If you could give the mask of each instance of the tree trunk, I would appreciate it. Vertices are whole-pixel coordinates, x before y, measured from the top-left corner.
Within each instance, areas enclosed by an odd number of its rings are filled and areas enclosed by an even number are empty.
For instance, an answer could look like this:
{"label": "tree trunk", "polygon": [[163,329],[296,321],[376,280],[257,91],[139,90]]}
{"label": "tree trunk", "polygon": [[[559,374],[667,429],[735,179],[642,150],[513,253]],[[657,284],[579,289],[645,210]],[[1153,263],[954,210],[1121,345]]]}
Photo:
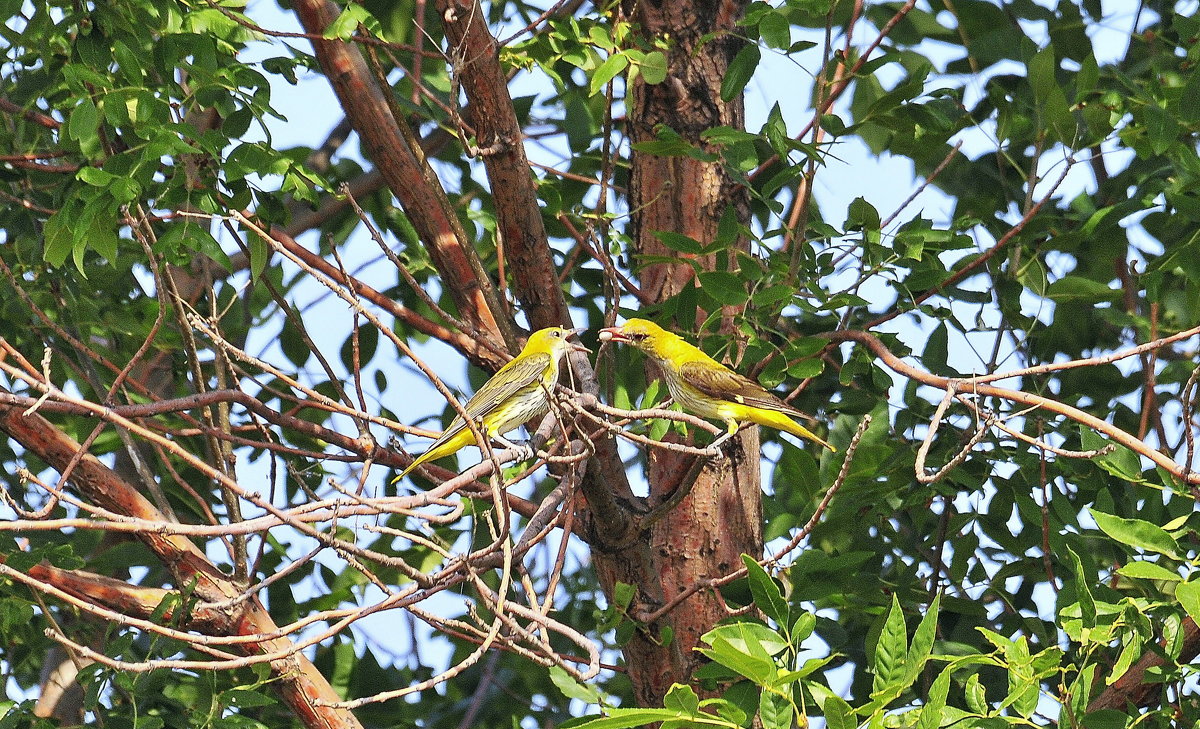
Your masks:
{"label": "tree trunk", "polygon": [[[726,459],[705,464],[683,501],[647,529],[643,562],[622,562],[597,554],[597,569],[606,586],[635,579],[648,613],[703,580],[722,576],[741,567],[740,554],[762,554],[759,443],[757,429],[748,429],[726,446]],[[703,147],[699,134],[715,126],[744,127],[744,110],[741,97],[725,103],[719,97],[720,84],[743,41],[730,34],[745,5],[739,1],[713,3],[693,0],[679,3],[638,2],[629,7],[646,40],[670,38],[667,80],[650,86],[639,79],[631,89],[628,128],[632,143],[654,140],[658,124],[669,126],[689,142]],[[749,219],[748,193],[727,176],[721,165],[682,157],[663,157],[633,152],[630,189],[631,230],[638,253],[659,256],[680,255],[662,245],[655,232],[677,232],[703,242],[715,240],[720,219],[731,205],[741,223]],[[658,706],[673,682],[686,682],[697,662],[695,650],[701,636],[729,613],[715,590],[701,590],[637,634],[623,650],[639,703]],[[653,448],[649,455],[650,505],[660,503],[684,484],[694,461],[689,455]],[[690,264],[649,265],[641,274],[642,289],[655,301],[663,301],[686,288],[694,274]],[[715,256],[699,259],[701,267],[712,270],[718,263]],[[662,641],[664,626],[673,630],[671,641]]]}

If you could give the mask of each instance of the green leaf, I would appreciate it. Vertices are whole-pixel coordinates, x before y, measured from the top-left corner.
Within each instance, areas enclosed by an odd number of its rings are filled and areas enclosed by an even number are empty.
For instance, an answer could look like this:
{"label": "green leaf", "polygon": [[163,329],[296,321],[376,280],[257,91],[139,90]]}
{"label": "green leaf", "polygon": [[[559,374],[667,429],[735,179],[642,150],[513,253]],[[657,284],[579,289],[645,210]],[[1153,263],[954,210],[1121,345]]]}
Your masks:
{"label": "green leaf", "polygon": [[353,669],[356,664],[355,646],[353,641],[344,639],[339,640],[335,639],[331,651],[331,656],[333,660],[333,669],[329,680],[332,687],[341,695],[345,695],[350,685]]}
{"label": "green leaf", "polygon": [[656,129],[657,141],[638,142],[632,145],[636,151],[661,156],[684,156],[707,162],[713,162],[719,159],[718,155],[705,151],[685,140],[674,130],[664,125],[659,125]]}
{"label": "green leaf", "polygon": [[964,698],[968,707],[974,712],[978,714],[986,714],[989,710],[986,699],[986,692],[979,678],[978,673],[971,673],[968,678],[964,688]]}
{"label": "green leaf", "polygon": [[1114,302],[1120,298],[1121,294],[1119,289],[1111,288],[1108,284],[1075,275],[1068,275],[1051,283],[1047,289],[1046,296],[1054,301],[1062,303],[1075,301],[1092,303],[1105,302]]}
{"label": "green leaf", "polygon": [[758,24],[760,36],[770,49],[787,49],[791,44],[791,22],[779,11],[771,10],[763,15]]}
{"label": "green leaf", "polygon": [[925,705],[921,709],[918,720],[918,729],[938,729],[942,724],[943,713],[946,706],[952,668],[948,666],[941,672],[930,687]]}
{"label": "green leaf", "polygon": [[922,364],[932,373],[945,376],[957,376],[957,372],[948,366],[948,328],[944,321],[938,324],[927,338],[925,347],[922,357]]}
{"label": "green leaf", "polygon": [[834,660],[839,657],[835,655],[831,655],[820,658],[814,658],[806,660],[797,670],[780,673],[772,683],[773,686],[781,686],[785,684],[792,683],[806,678],[814,672],[822,669]]}
{"label": "green leaf", "polygon": [[668,72],[667,57],[660,51],[652,51],[646,55],[639,65],[642,77],[645,82],[650,85],[654,85],[662,83],[666,79]]}
{"label": "green leaf", "polygon": [[1156,563],[1140,560],[1123,565],[1117,569],[1118,574],[1129,578],[1146,579],[1174,582],[1178,582],[1183,579],[1179,574]]}
{"label": "green leaf", "polygon": [[227,255],[205,225],[200,224],[193,220],[185,219],[174,222],[159,240],[159,245],[177,247],[183,250],[189,250],[206,256],[222,267],[227,271],[233,271],[232,263]]}
{"label": "green leaf", "polygon": [[664,700],[664,707],[675,710],[688,715],[693,715],[699,713],[699,698],[691,687],[676,683],[671,686]]}
{"label": "green leaf", "polygon": [[[370,362],[376,352],[379,339],[379,329],[370,323],[361,325],[358,329],[358,366],[363,367]],[[354,344],[352,336],[348,336],[341,347],[340,356],[343,364],[347,370],[353,372],[355,368],[354,357]]]}
{"label": "green leaf", "polygon": [[567,698],[579,700],[589,704],[598,704],[602,702],[603,696],[595,687],[583,684],[578,681],[560,666],[554,665],[549,668],[549,676],[552,682]]}
{"label": "green leaf", "polygon": [[734,274],[726,271],[704,271],[699,274],[699,282],[704,292],[722,305],[737,306],[746,302],[749,297],[744,282]]}
{"label": "green leaf", "polygon": [[67,257],[72,251],[74,239],[72,222],[75,210],[65,207],[50,217],[46,222],[44,228],[44,242],[43,259],[51,266],[56,268],[63,265]]}
{"label": "green leaf", "polygon": [[1027,66],[1029,79],[1037,102],[1041,127],[1051,133],[1051,137],[1071,147],[1076,140],[1076,126],[1063,89],[1057,78],[1057,58],[1053,45],[1049,44],[1031,58]]}
{"label": "green leaf", "polygon": [[76,177],[87,184],[98,187],[107,187],[115,178],[115,176],[97,167],[88,166],[84,166],[76,173]]}
{"label": "green leaf", "polygon": [[912,641],[905,660],[907,674],[905,679],[906,685],[915,682],[930,656],[936,636],[941,594],[939,593],[933,600],[914,633]]}
{"label": "green leaf", "polygon": [[789,642],[776,631],[761,623],[744,620],[736,623],[720,625],[702,636],[701,640],[707,642],[724,641],[740,651],[762,657],[768,657],[782,652],[790,646]]}
{"label": "green leaf", "polygon": [[1155,552],[1173,557],[1177,554],[1178,545],[1175,539],[1159,526],[1139,519],[1128,519],[1108,514],[1089,507],[1089,512],[1101,530],[1110,537],[1126,545]]}
{"label": "green leaf", "polygon": [[1105,678],[1105,684],[1111,686],[1127,672],[1137,658],[1141,657],[1143,647],[1141,637],[1135,632],[1130,632],[1128,641],[1123,647],[1116,661]]}
{"label": "green leaf", "polygon": [[739,51],[730,64],[721,82],[720,97],[723,101],[729,102],[741,93],[753,75],[761,59],[761,52],[758,46],[752,43],[746,45]]}
{"label": "green leaf", "polygon": [[588,37],[589,41],[600,48],[610,52],[616,50],[617,46],[613,41],[607,27],[600,25],[593,25],[588,32]]}
{"label": "green leaf", "polygon": [[742,622],[736,624],[720,626],[701,637],[712,648],[697,648],[702,654],[760,685],[767,685],[776,674],[775,664],[770,656],[785,649],[788,644],[782,637],[765,626],[755,623]]}
{"label": "green leaf", "polygon": [[630,729],[648,724],[677,720],[687,720],[692,724],[705,726],[726,727],[737,729],[737,726],[716,716],[700,713],[694,716],[685,716],[676,711],[667,709],[613,708],[607,710],[608,715],[571,725],[571,729]]}
{"label": "green leaf", "polygon": [[694,239],[686,235],[669,231],[654,231],[653,235],[657,238],[668,248],[684,253],[698,255],[702,252],[703,248],[702,244]]}
{"label": "green leaf", "polygon": [[279,335],[278,342],[283,352],[296,367],[302,369],[313,354],[307,342],[292,322],[289,320],[284,323]]}
{"label": "green leaf", "polygon": [[773,692],[764,692],[760,701],[759,710],[759,716],[762,721],[763,729],[792,729],[794,708],[790,700],[786,697]]}
{"label": "green leaf", "polygon": [[609,82],[629,66],[629,57],[621,52],[611,55],[595,70],[590,81],[589,90],[589,95],[594,96],[601,92]]}
{"label": "green leaf", "polygon": [[1179,97],[1179,117],[1181,121],[1190,124],[1200,122],[1200,74],[1190,73]]}
{"label": "green leaf", "polygon": [[67,120],[67,136],[77,141],[85,156],[90,158],[98,155],[101,150],[99,133],[100,114],[95,104],[88,98],[84,98],[71,112]]}
{"label": "green leaf", "polygon": [[800,614],[793,623],[789,631],[789,636],[793,645],[799,645],[810,636],[811,636],[815,629],[817,620],[815,615],[806,611]]}
{"label": "green leaf", "polygon": [[860,230],[865,231],[878,231],[881,225],[881,220],[877,209],[864,198],[858,197],[851,202],[848,208],[848,212],[844,227],[846,231]]}
{"label": "green leaf", "polygon": [[1036,709],[1039,698],[1040,686],[1033,668],[1033,662],[1029,653],[1027,640],[1023,634],[1016,641],[1012,641],[1004,652],[1008,663],[1008,700],[1015,711],[1025,718],[1029,718]]}
{"label": "green leaf", "polygon": [[902,680],[905,674],[905,663],[907,652],[906,627],[903,613],[897,597],[893,592],[892,604],[877,642],[872,662],[874,676],[872,692],[873,696],[894,687]]}
{"label": "green leaf", "polygon": [[637,591],[636,587],[627,583],[618,582],[613,592],[613,603],[622,610],[627,610],[631,602]]}
{"label": "green leaf", "polygon": [[108,216],[98,216],[92,218],[86,229],[87,233],[82,236],[76,235],[73,252],[77,268],[82,271],[84,253],[90,248],[111,263],[117,260],[119,240],[116,230],[117,226],[116,221]]}
{"label": "green leaf", "polygon": [[1091,628],[1096,625],[1097,612],[1095,602],[1090,590],[1089,584],[1091,580],[1089,575],[1085,572],[1080,558],[1074,550],[1068,547],[1068,553],[1071,560],[1075,579],[1075,590],[1080,607],[1081,614],[1085,627]]}
{"label": "green leaf", "polygon": [[357,33],[359,25],[364,26],[369,34],[378,37],[384,36],[382,27],[378,20],[362,5],[357,3],[348,3],[337,19],[327,27],[322,36],[326,39],[335,39],[348,40]]}
{"label": "green leaf", "polygon": [[[1093,461],[1109,473],[1120,478],[1137,483],[1145,482],[1139,457],[1129,449],[1119,444],[1114,444],[1114,449],[1110,452],[1101,455]],[[1080,432],[1081,443],[1084,449],[1091,450],[1101,450],[1111,442],[1089,428],[1081,427]]]}
{"label": "green leaf", "polygon": [[1081,669],[1074,679],[1070,692],[1070,706],[1074,712],[1075,716],[1081,716],[1086,713],[1086,709],[1091,697],[1091,691],[1094,681],[1097,664],[1091,663]]}
{"label": "green leaf", "polygon": [[1143,111],[1145,119],[1144,123],[1154,154],[1163,154],[1176,142],[1179,136],[1179,125],[1175,117],[1166,110],[1155,104],[1148,104]]}
{"label": "green leaf", "polygon": [[782,626],[786,627],[789,616],[788,604],[779,586],[775,581],[757,561],[748,555],[742,554],[742,560],[748,571],[748,581],[755,604],[766,615]]}
{"label": "green leaf", "polygon": [[1194,621],[1200,624],[1200,582],[1196,581],[1189,581],[1176,586],[1175,593],[1176,598],[1187,613]]}
{"label": "green leaf", "polygon": [[[242,688],[238,688],[221,693],[221,701],[231,707],[246,709],[278,705],[279,701],[275,697],[258,690],[250,690]],[[139,721],[138,727],[142,726]]]}
{"label": "green leaf", "polygon": [[826,698],[822,706],[826,722],[827,729],[855,729],[858,725],[853,710],[846,701],[835,695],[831,695]]}
{"label": "green leaf", "polygon": [[270,257],[270,249],[267,243],[260,237],[252,234],[247,239],[249,249],[250,271],[253,278],[257,279],[263,272]]}
{"label": "green leaf", "polygon": [[1145,479],[1142,474],[1140,458],[1133,451],[1124,446],[1118,445],[1114,450],[1098,457],[1096,461],[1104,470],[1122,479],[1136,483],[1143,483]]}

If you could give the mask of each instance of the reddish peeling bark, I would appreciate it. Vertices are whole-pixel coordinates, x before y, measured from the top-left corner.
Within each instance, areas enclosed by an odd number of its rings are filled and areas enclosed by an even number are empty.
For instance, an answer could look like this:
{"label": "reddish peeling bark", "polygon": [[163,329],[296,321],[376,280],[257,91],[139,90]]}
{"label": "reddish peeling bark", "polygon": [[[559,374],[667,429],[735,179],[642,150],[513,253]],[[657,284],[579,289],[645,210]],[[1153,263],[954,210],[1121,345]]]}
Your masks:
{"label": "reddish peeling bark", "polygon": [[[1145,709],[1163,705],[1162,693],[1173,684],[1165,684],[1153,674],[1176,661],[1169,661],[1163,656],[1161,643],[1145,652],[1126,673],[1092,700],[1087,707],[1089,713],[1104,710],[1128,711],[1130,707]],[[1192,662],[1200,653],[1200,628],[1190,616],[1182,622],[1183,641],[1180,653],[1176,660],[1181,665]]]}
{"label": "reddish peeling bark", "polygon": [[[656,127],[665,125],[696,146],[705,147],[699,135],[715,126],[745,127],[744,106],[741,97],[726,103],[718,95],[729,64],[743,44],[734,31],[746,3],[739,0],[693,0],[677,3],[638,2],[632,6],[633,19],[641,26],[645,40],[669,38],[668,77],[662,84],[648,85],[639,80],[632,89],[627,131],[633,143],[656,140]],[[743,223],[749,218],[749,199],[746,190],[729,178],[717,162],[705,162],[685,157],[660,157],[635,152],[632,160],[630,194],[631,232],[639,253],[680,258],[685,257],[662,244],[654,234],[659,231],[681,233],[705,243],[716,238],[716,226],[728,206],[732,205]],[[662,263],[648,266],[639,274],[643,291],[659,301],[679,292],[694,274],[690,265]],[[711,256],[698,259],[702,267],[712,269],[716,260]]]}
{"label": "reddish peeling bark", "polygon": [[477,0],[439,0],[437,5],[451,50],[452,71],[461,82],[469,100],[467,112],[486,171],[494,202],[504,259],[509,270],[514,273],[508,282],[527,315],[533,329],[568,324],[570,317],[549,249],[533,177],[523,144],[523,131],[516,116],[508,86],[508,79],[499,62],[497,45],[486,23],[486,15]]}
{"label": "reddish peeling bark", "polygon": [[[346,114],[362,141],[364,148],[400,202],[444,280],[456,282],[446,290],[453,297],[461,315],[484,336],[492,337],[494,343],[504,343],[515,353],[517,343],[511,325],[500,307],[499,301],[443,191],[429,167],[412,133],[401,127],[405,122],[393,115],[386,93],[370,70],[360,50],[349,42],[338,40],[312,40],[314,51]],[[320,36],[338,16],[340,9],[326,0],[298,0],[292,5],[306,31]]]}
{"label": "reddish peeling bark", "polygon": [[[617,581],[638,585],[642,602],[651,611],[698,582],[727,574],[741,567],[740,554],[762,554],[759,442],[756,429],[749,429],[727,447],[728,458],[703,467],[683,502],[649,527],[643,562],[631,561],[618,554],[597,554],[596,561],[601,578],[610,588]],[[741,2],[690,2],[675,3],[638,2],[630,9],[646,40],[669,37],[668,76],[663,84],[648,86],[639,79],[632,88],[628,122],[629,135],[634,143],[656,139],[655,127],[667,125],[693,144],[704,147],[699,134],[715,126],[744,127],[744,111],[740,97],[726,104],[718,97],[721,81],[741,43],[731,34],[745,4]],[[637,253],[679,257],[656,238],[656,231],[680,232],[702,242],[716,238],[719,221],[731,205],[740,221],[748,220],[748,194],[725,174],[720,165],[681,157],[660,157],[635,152],[632,161],[630,194],[631,226]],[[729,613],[713,590],[701,590],[640,633],[625,647],[626,662],[639,704],[659,705],[673,682],[686,682],[697,663],[695,650],[701,636]],[[656,504],[669,496],[693,462],[689,456],[654,448],[649,455],[650,502]],[[694,276],[692,265],[682,263],[649,265],[640,275],[643,292],[653,301],[661,301],[679,292]],[[674,630],[674,639],[665,646],[658,638],[666,625]],[[714,256],[698,260],[703,269],[717,265]]]}

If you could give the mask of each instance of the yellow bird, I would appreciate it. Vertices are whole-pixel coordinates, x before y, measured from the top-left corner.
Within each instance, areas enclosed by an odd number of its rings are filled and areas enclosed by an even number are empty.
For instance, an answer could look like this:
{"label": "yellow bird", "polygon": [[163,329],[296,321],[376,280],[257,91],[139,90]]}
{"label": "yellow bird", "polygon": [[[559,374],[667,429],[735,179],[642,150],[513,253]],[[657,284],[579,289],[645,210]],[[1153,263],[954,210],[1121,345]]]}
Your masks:
{"label": "yellow bird", "polygon": [[[504,434],[547,412],[550,404],[550,393],[558,380],[560,359],[569,351],[591,351],[567,339],[585,330],[550,327],[532,333],[521,353],[495,373],[466,403],[463,410],[489,439]],[[477,440],[460,413],[426,452],[419,456],[392,481],[399,481],[421,464],[448,456],[466,446],[475,444]]]}
{"label": "yellow bird", "polygon": [[754,381],[735,372],[676,335],[647,320],[634,318],[621,326],[601,329],[599,334],[600,340],[627,343],[641,350],[659,365],[671,396],[683,409],[704,418],[725,421],[730,436],[736,432],[740,423],[747,422],[768,426],[817,443],[836,452],[834,447],[791,418],[802,414]]}

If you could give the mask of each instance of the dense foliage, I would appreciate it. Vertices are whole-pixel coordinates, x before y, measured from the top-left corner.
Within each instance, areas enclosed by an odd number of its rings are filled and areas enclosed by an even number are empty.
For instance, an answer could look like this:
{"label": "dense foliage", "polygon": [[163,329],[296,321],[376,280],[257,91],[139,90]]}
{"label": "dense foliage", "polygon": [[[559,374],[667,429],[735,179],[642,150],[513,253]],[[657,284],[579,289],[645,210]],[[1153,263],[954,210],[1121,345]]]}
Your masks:
{"label": "dense foliage", "polygon": [[[1107,8],[1099,0],[904,2],[825,0],[637,5],[363,2],[6,2],[0,105],[0,445],[5,464],[0,562],[0,662],[8,695],[0,727],[90,721],[106,726],[552,726],[593,714],[592,729],[655,723],[781,729],[822,720],[830,727],[1175,726],[1200,720],[1192,661],[1200,651],[1195,445],[1200,299],[1200,26],[1194,1]],[[561,405],[539,430],[545,469],[516,465],[524,450],[497,443],[478,461],[472,448],[400,484],[391,481],[484,379],[518,350],[525,331],[555,324],[587,327],[594,358],[575,356]],[[712,452],[713,429],[661,407],[667,394],[636,352],[599,344],[593,331],[635,313],[675,330],[787,398],[839,452],[752,430]]]}

